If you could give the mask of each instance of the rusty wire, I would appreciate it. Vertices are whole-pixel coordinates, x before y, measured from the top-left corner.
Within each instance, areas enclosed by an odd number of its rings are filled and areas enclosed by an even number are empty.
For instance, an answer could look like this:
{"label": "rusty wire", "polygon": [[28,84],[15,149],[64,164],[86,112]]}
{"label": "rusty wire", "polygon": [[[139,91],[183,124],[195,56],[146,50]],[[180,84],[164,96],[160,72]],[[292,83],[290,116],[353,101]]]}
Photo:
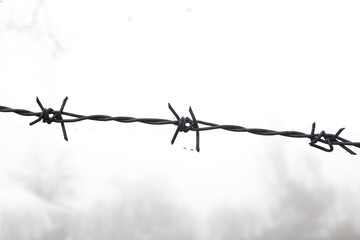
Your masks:
{"label": "rusty wire", "polygon": [[[205,131],[219,129],[236,132],[246,132],[259,135],[268,136],[272,136],[276,135],[295,138],[306,138],[310,139],[310,146],[314,147],[327,152],[332,152],[336,144],[351,154],[356,155],[356,153],[347,146],[351,146],[360,148],[360,142],[351,142],[339,136],[345,128],[341,128],[334,134],[329,134],[322,131],[319,133],[315,133],[316,122],[313,122],[310,134],[308,134],[296,131],[279,131],[257,128],[247,128],[235,125],[221,125],[203,121],[197,120],[191,107],[189,109],[191,118],[187,117],[180,117],[169,103],[168,106],[173,115],[175,116],[176,120],[172,120],[153,118],[145,118],[123,117],[122,116],[114,117],[103,115],[83,115],[66,112],[65,113],[64,108],[68,98],[66,97],[63,101],[59,111],[44,107],[38,97],[36,100],[42,112],[34,112],[22,109],[15,109],[3,106],[0,106],[0,112],[10,112],[25,116],[34,116],[38,118],[29,124],[33,125],[41,121],[50,124],[54,122],[61,124],[63,135],[65,140],[68,141],[65,123],[77,122],[86,120],[101,121],[115,121],[123,123],[130,123],[137,122],[154,125],[166,125],[170,124],[178,126],[172,138],[171,142],[173,145],[179,132],[183,132],[196,131],[196,150],[200,152],[200,132]],[[63,116],[71,117],[69,118],[63,118]],[[205,125],[202,127],[198,126],[200,125]]]}

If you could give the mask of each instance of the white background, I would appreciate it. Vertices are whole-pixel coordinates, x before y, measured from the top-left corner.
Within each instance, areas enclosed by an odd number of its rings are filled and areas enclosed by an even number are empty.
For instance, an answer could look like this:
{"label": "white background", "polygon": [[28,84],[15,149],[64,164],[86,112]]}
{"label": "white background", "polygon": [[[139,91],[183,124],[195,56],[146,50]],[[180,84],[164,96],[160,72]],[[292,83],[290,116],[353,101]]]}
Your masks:
{"label": "white background", "polygon": [[[360,76],[360,4],[356,1],[107,1],[2,0],[0,6],[0,105],[39,112],[35,97],[39,97],[45,107],[59,109],[65,96],[70,97],[64,111],[88,115],[93,114],[174,119],[167,107],[169,101],[180,116],[190,116],[188,109],[191,105],[198,120],[278,130],[293,130],[310,133],[312,122],[317,121],[317,131],[335,132],[342,127],[346,127],[342,137],[360,142],[357,82]],[[69,142],[64,142],[59,124],[45,124],[27,125],[35,118],[0,112],[0,239],[57,239],[61,240],[88,239],[358,239],[360,235],[360,190],[359,157],[350,155],[339,147],[328,153],[309,147],[307,139],[295,139],[280,137],[267,137],[218,130],[200,133],[200,153],[195,152],[195,133],[180,133],[174,145],[169,144],[176,126],[156,126],[141,124],[102,123],[89,121],[66,124]]]}

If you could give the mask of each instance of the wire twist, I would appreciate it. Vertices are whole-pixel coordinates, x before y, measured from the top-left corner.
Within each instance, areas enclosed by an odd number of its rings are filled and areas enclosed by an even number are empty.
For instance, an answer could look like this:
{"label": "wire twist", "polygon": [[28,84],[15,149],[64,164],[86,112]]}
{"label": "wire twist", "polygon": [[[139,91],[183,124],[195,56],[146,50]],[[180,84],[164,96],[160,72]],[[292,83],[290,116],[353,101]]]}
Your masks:
{"label": "wire twist", "polygon": [[[34,112],[22,109],[14,109],[0,105],[0,112],[10,112],[25,116],[35,116],[38,118],[30,123],[31,126],[41,121],[48,124],[55,122],[61,124],[63,135],[65,140],[68,141],[68,139],[65,127],[65,123],[77,122],[86,120],[101,121],[115,121],[123,123],[130,123],[137,122],[154,125],[165,125],[172,124],[177,126],[177,127],[170,143],[174,144],[179,132],[183,132],[196,131],[196,150],[200,152],[200,132],[205,131],[219,129],[236,132],[247,132],[253,134],[265,136],[273,136],[277,135],[286,137],[299,138],[306,138],[310,139],[309,145],[320,150],[328,152],[332,152],[335,145],[338,145],[351,154],[356,155],[356,153],[347,146],[351,146],[360,148],[360,142],[352,142],[339,136],[345,128],[341,128],[334,134],[329,134],[322,131],[319,133],[315,133],[316,123],[312,123],[311,133],[308,134],[296,131],[279,131],[257,128],[247,128],[235,125],[221,125],[203,121],[197,120],[191,107],[190,106],[189,111],[191,118],[187,117],[180,117],[169,102],[168,106],[173,115],[175,116],[176,120],[172,120],[153,118],[116,117],[113,117],[105,115],[90,115],[88,116],[65,112],[64,108],[68,98],[66,97],[63,101],[59,111],[56,111],[51,108],[45,108],[37,97],[36,101],[42,112]],[[64,119],[63,116],[71,117]],[[205,126],[203,127],[199,127],[200,124]]]}
{"label": "wire twist", "polygon": [[[67,97],[64,99],[60,109],[60,111],[55,111],[51,108],[48,109],[43,107],[43,106],[37,96],[36,100],[38,104],[42,111],[40,115],[37,119],[30,123],[30,127],[31,126],[43,120],[44,123],[46,123],[50,124],[55,121],[61,123],[63,134],[65,140],[68,141],[67,133],[66,132],[65,125],[63,121],[62,114],[66,103],[68,99],[68,97]],[[50,117],[50,115],[51,114],[54,116]]]}
{"label": "wire twist", "polygon": [[[198,129],[198,124],[194,114],[191,107],[189,109],[192,119],[191,119],[188,117],[185,118],[183,117],[180,118],[179,116],[173,108],[169,102],[168,106],[171,111],[174,115],[176,117],[177,121],[175,124],[178,126],[171,141],[171,142],[173,145],[179,132],[185,132],[185,133],[191,130]],[[200,150],[199,141],[200,135],[199,137],[199,132],[200,131],[196,130],[196,149],[199,153]]]}

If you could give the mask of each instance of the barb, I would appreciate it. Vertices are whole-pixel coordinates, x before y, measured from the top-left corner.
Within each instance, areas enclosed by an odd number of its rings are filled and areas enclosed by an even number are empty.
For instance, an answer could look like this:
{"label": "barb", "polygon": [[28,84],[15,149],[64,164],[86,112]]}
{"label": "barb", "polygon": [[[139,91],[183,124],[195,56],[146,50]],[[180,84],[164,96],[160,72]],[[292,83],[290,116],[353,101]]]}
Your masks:
{"label": "barb", "polygon": [[[140,118],[117,116],[119,117],[113,117],[105,115],[83,115],[66,112],[65,113],[64,108],[68,98],[66,97],[63,101],[59,111],[56,111],[51,108],[45,108],[37,97],[36,101],[42,112],[34,112],[22,109],[14,109],[0,105],[0,112],[10,112],[25,116],[34,116],[38,118],[30,123],[31,126],[41,121],[50,124],[54,122],[61,124],[63,135],[65,140],[68,141],[68,139],[65,127],[65,123],[72,123],[86,120],[101,121],[115,121],[123,123],[132,123],[137,122],[154,125],[176,125],[177,127],[170,143],[174,144],[179,132],[183,132],[196,131],[196,150],[200,152],[200,132],[219,129],[236,132],[245,132],[258,135],[267,136],[273,136],[277,135],[286,137],[297,138],[306,138],[310,139],[309,145],[322,151],[331,152],[334,150],[334,146],[338,145],[351,154],[355,155],[357,154],[348,147],[350,146],[360,148],[360,142],[352,142],[339,136],[345,128],[341,128],[334,134],[329,134],[324,131],[315,134],[316,123],[312,123],[311,133],[308,134],[296,131],[279,131],[257,128],[247,128],[235,125],[223,125],[197,120],[191,106],[189,110],[191,117],[180,117],[169,102],[168,106],[173,115],[175,116],[176,120],[172,120],[153,118]],[[63,116],[67,116],[69,118],[63,118]],[[201,127],[198,125],[205,125]]]}
{"label": "barb", "polygon": [[177,120],[176,125],[178,126],[171,141],[171,144],[174,144],[175,141],[179,132],[187,132],[191,130],[195,130],[196,132],[196,149],[199,153],[200,150],[199,143],[199,130],[197,130],[196,129],[198,129],[198,124],[194,114],[190,106],[189,111],[192,118],[191,120],[189,117],[183,118],[185,117],[182,117],[180,118],[173,108],[169,102],[168,105],[168,106],[172,113],[173,113]]}
{"label": "barb", "polygon": [[[37,96],[36,100],[38,104],[42,111],[38,118],[34,121],[30,123],[30,127],[31,126],[37,123],[42,120],[43,120],[44,124],[45,122],[49,124],[50,124],[55,121],[60,122],[61,124],[62,129],[64,138],[67,142],[68,140],[64,122],[62,116],[61,116],[63,112],[65,105],[68,99],[67,97],[63,100],[62,107],[61,105],[60,111],[55,111],[51,108],[48,109],[44,108],[40,101],[38,97]],[[50,118],[50,114],[54,115]]]}

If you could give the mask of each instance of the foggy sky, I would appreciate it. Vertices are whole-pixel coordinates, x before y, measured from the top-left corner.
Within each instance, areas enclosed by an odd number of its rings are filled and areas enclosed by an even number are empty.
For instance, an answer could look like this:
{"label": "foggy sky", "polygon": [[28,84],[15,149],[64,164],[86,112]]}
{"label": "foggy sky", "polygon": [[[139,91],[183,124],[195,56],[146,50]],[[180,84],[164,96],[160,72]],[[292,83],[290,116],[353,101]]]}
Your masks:
{"label": "foggy sky", "polygon": [[[302,1],[298,3],[285,1],[102,1],[3,0],[0,7],[0,105],[39,111],[35,99],[38,95],[44,105],[58,110],[65,96],[70,97],[64,110],[81,114],[103,114],[117,116],[150,117],[169,119],[173,117],[167,106],[169,101],[181,116],[188,116],[190,104],[198,119],[217,123],[283,130],[310,132],[312,122],[317,121],[318,131],[334,132],[345,126],[344,138],[356,141],[360,139],[358,121],[356,84],[360,76],[358,69],[360,62],[359,4],[355,1]],[[86,122],[66,124],[70,142],[63,141],[60,125],[39,123],[30,127],[31,118],[8,113],[0,113],[0,239],[56,239],[60,240],[87,239],[204,239],[216,240],[249,239],[253,240],[272,239],[358,239],[360,235],[360,217],[356,213],[360,206],[359,159],[336,147],[334,152],[326,153],[310,147],[306,139],[288,139],[281,137],[267,137],[218,130],[201,133],[201,153],[195,152],[195,133],[180,133],[174,145],[169,144],[176,126],[153,126],[136,123],[132,124]]]}

